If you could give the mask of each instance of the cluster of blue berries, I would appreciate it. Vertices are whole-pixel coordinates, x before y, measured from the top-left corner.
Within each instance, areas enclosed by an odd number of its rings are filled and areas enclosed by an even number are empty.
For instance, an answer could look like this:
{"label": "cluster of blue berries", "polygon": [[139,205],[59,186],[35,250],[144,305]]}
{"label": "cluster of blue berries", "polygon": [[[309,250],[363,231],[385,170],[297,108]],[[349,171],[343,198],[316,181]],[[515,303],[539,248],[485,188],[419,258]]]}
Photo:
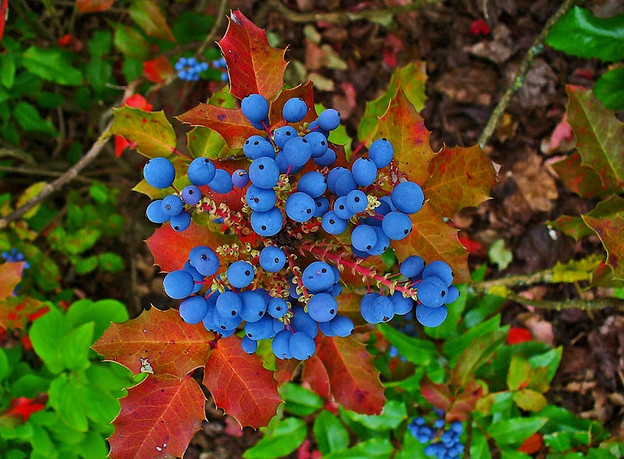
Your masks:
{"label": "cluster of blue berries", "polygon": [[209,67],[208,63],[204,62],[199,62],[196,58],[192,57],[180,57],[180,58],[174,67],[178,74],[178,78],[182,80],[189,81],[198,81],[202,72],[207,70]]}
{"label": "cluster of blue berries", "polygon": [[21,262],[25,260],[24,269],[28,269],[31,265],[25,259],[25,255],[17,250],[16,248],[12,248],[8,251],[4,251],[0,254],[3,259],[8,262]]}
{"label": "cluster of blue berries", "polygon": [[220,79],[221,81],[226,82],[229,80],[226,63],[225,59],[222,57],[220,58],[212,61],[211,64],[213,68],[221,70]]}
{"label": "cluster of blue berries", "polygon": [[[362,298],[360,312],[365,321],[373,324],[390,321],[395,315],[406,315],[416,307],[416,317],[425,326],[438,326],[447,316],[446,304],[455,300],[459,293],[453,285],[453,273],[446,263],[435,261],[427,265],[421,257],[411,255],[400,264],[400,278],[393,280],[361,267],[358,260],[383,253],[390,248],[390,240],[403,240],[412,230],[411,214],[420,210],[424,202],[424,195],[419,185],[409,181],[391,181],[391,174],[380,172],[392,163],[395,149],[386,138],[373,141],[367,156],[356,159],[349,169],[334,165],[338,156],[328,139],[330,132],[340,126],[340,113],[328,108],[310,123],[304,121],[311,109],[301,98],[291,98],[283,105],[282,116],[286,124],[272,130],[269,125],[269,102],[258,93],[242,99],[241,110],[251,124],[267,135],[253,135],[244,141],[243,152],[250,162],[249,167],[230,172],[216,167],[208,158],[196,158],[188,166],[189,185],[179,191],[173,186],[175,167],[166,157],[148,160],[143,171],[147,183],[161,189],[172,187],[175,193],[149,204],[146,215],[154,223],[169,222],[174,230],[183,231],[189,226],[192,212],[208,212],[241,235],[254,235],[253,243],[244,246],[194,247],[184,268],[167,274],[164,281],[165,292],[172,298],[183,300],[179,309],[183,320],[193,324],[203,323],[206,328],[226,338],[242,327],[244,334],[242,345],[246,352],[255,352],[258,339],[272,339],[273,351],[277,357],[304,360],[314,354],[316,347],[314,339],[319,331],[328,336],[348,336],[353,330],[352,320],[337,313],[341,270],[350,269],[386,288],[386,295],[372,291]],[[244,190],[242,211],[233,216],[231,211],[203,196],[201,187],[208,187],[213,193],[226,194],[236,187]],[[347,239],[350,252],[330,253],[337,246],[315,236],[320,228],[340,241]],[[300,267],[294,265],[298,255],[313,259]]]}
{"label": "cluster of blue berries", "polygon": [[445,429],[446,424],[444,418],[444,412],[436,409],[437,419],[434,420],[432,424],[428,425],[424,417],[418,417],[413,419],[408,426],[410,433],[422,444],[427,444],[424,451],[427,456],[433,456],[439,459],[453,459],[460,458],[464,450],[464,446],[461,442],[460,437],[463,431],[463,424],[459,421],[455,421]]}

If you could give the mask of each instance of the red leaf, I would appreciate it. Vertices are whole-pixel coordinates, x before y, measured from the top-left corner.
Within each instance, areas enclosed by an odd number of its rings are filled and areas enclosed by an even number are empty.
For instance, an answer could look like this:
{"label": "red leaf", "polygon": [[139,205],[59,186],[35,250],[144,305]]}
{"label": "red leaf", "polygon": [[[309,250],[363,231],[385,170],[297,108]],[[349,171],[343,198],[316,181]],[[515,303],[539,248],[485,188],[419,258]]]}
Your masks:
{"label": "red leaf", "polygon": [[9,297],[21,280],[25,262],[4,262],[0,267],[0,301],[2,301]]}
{"label": "red leaf", "polygon": [[441,384],[437,384],[432,381],[426,376],[421,380],[420,387],[421,393],[426,400],[434,406],[439,409],[446,411],[451,407],[452,403],[451,401],[452,395],[448,386]]}
{"label": "red leaf", "polygon": [[490,31],[490,26],[481,18],[479,18],[472,22],[472,23],[470,27],[470,33],[475,36],[480,35],[489,35]]}
{"label": "red leaf", "polygon": [[139,385],[128,390],[128,396],[120,400],[121,404],[121,412],[114,421],[115,432],[109,439],[111,447],[110,459],[151,459],[175,457],[182,457],[193,436],[201,427],[201,423],[205,418],[205,397],[198,383],[188,375],[181,379],[170,376],[160,375],[149,377]]}
{"label": "red leaf", "polygon": [[104,334],[92,347],[95,351],[104,356],[106,360],[112,360],[125,366],[135,373],[139,373],[144,365],[149,364],[156,375],[168,374],[181,378],[193,369],[200,367],[207,361],[211,349],[210,343],[215,337],[201,325],[189,325],[182,320],[176,310],[161,311],[155,308],[143,312],[138,318],[121,323],[113,323]]}
{"label": "red leaf", "polygon": [[112,7],[114,0],[76,0],[76,8],[82,13],[90,13],[106,11]]}
{"label": "red leaf", "polygon": [[335,338],[325,337],[320,341],[317,355],[323,363],[327,371],[331,386],[331,391],[336,401],[346,408],[364,414],[379,414],[385,403],[384,389],[379,378],[379,371],[375,368],[372,357],[366,349],[365,345],[352,338]]}
{"label": "red leaf", "polygon": [[7,19],[8,1],[9,0],[1,0],[0,3],[0,40],[2,39],[6,20]]}
{"label": "red leaf", "polygon": [[602,184],[602,180],[599,174],[592,168],[583,164],[579,152],[574,152],[563,159],[553,164],[552,167],[566,187],[576,193],[583,197],[593,198],[605,195],[609,193],[607,187]]}
{"label": "red leaf", "polygon": [[[242,199],[246,192],[246,188],[233,188],[228,194],[221,194],[213,192],[208,186],[200,187],[204,195],[209,197],[218,204],[226,204],[230,210],[237,212],[241,210],[243,206],[243,202]],[[243,159],[233,160],[230,159],[226,160],[222,160],[215,163],[216,167],[225,170],[231,174],[236,170],[240,168],[247,169],[249,168],[249,163],[247,159]],[[247,236],[253,239],[258,235],[254,232],[252,232]],[[240,241],[244,243],[245,241],[240,235],[239,236]],[[252,245],[258,245],[251,241]]]}
{"label": "red leaf", "polygon": [[213,232],[205,227],[197,225],[192,222],[187,230],[180,232],[174,231],[169,225],[165,225],[155,230],[153,234],[148,238],[146,242],[154,258],[154,264],[160,266],[161,270],[167,272],[181,269],[186,261],[188,261],[189,252],[195,247],[199,245],[206,245],[214,248],[229,241],[223,234]]}
{"label": "red leaf", "polygon": [[124,104],[125,105],[135,108],[138,108],[145,111],[150,111],[153,109],[153,105],[148,102],[145,97],[140,94],[134,94],[125,99]]}
{"label": "red leaf", "polygon": [[506,341],[509,345],[517,344],[529,341],[533,339],[531,332],[528,329],[519,327],[512,327],[509,331]]}
{"label": "red leaf", "polygon": [[25,423],[33,413],[45,409],[45,405],[47,400],[47,394],[32,399],[21,397],[14,398],[9,405],[6,412],[1,415],[4,416],[9,416],[19,418]]}
{"label": "red leaf", "polygon": [[536,432],[525,440],[519,448],[518,451],[522,453],[529,454],[534,454],[541,450],[544,446],[543,436],[540,433]]}
{"label": "red leaf", "polygon": [[143,72],[146,78],[150,81],[154,83],[161,83],[174,72],[173,67],[167,58],[163,56],[159,56],[158,58],[151,60],[143,62]]}
{"label": "red leaf", "polygon": [[18,297],[14,298],[9,298],[5,301],[0,301],[0,328],[11,329],[25,329],[29,321],[33,321],[41,315],[50,309],[42,302],[36,299],[27,297]]}
{"label": "red leaf", "polygon": [[270,47],[264,30],[256,26],[238,10],[231,13],[227,30],[224,36],[218,43],[229,69],[235,68],[236,72],[229,72],[230,84],[230,93],[240,99],[257,92],[269,100],[279,91],[283,84],[283,75],[287,63],[284,59],[285,50]]}
{"label": "red leaf", "polygon": [[263,133],[251,126],[249,122],[240,109],[231,109],[212,105],[204,103],[201,103],[176,118],[182,122],[197,126],[204,126],[216,131],[224,138],[230,148],[241,148],[248,137],[255,134]]}
{"label": "red leaf", "polygon": [[430,163],[430,175],[423,189],[425,196],[436,210],[444,216],[451,217],[457,212],[466,207],[475,206],[490,198],[490,189],[494,185],[496,174],[491,161],[478,145],[467,148],[462,147],[446,148],[435,156]]}
{"label": "red leaf", "polygon": [[620,256],[624,257],[624,243],[622,240],[622,234],[624,234],[624,213],[619,213],[611,217],[595,218],[590,215],[582,215],[583,220],[589,227],[593,229],[600,239],[607,253],[606,263],[613,269],[614,279],[624,280],[624,265],[619,265],[619,260]]}
{"label": "red leaf", "polygon": [[205,367],[205,373],[203,383],[210,391],[217,406],[224,409],[226,413],[236,418],[242,426],[251,426],[255,428],[267,425],[276,412],[281,400],[277,391],[277,383],[272,373],[264,368],[260,359],[254,354],[250,355],[243,351],[238,337],[233,336],[228,338],[219,340],[216,347],[212,352]]}
{"label": "red leaf", "polygon": [[[308,112],[304,118],[300,123],[307,122],[311,122],[315,120],[317,116],[314,104],[313,84],[310,80],[306,83],[298,86],[294,88],[281,91],[277,98],[270,103],[269,120],[273,126],[283,120],[284,122],[282,113],[283,107],[288,100],[292,98],[301,98],[306,104],[308,108]],[[293,126],[299,126],[295,122]]]}
{"label": "red leaf", "polygon": [[275,377],[279,386],[283,385],[283,384],[292,380],[294,376],[294,373],[300,363],[294,359],[286,359],[288,360],[276,359],[276,368]]}
{"label": "red leaf", "polygon": [[328,373],[322,361],[318,356],[314,355],[309,360],[305,361],[302,377],[302,383],[321,397],[326,399],[330,397],[331,393],[331,387]]}
{"label": "red leaf", "polygon": [[476,381],[473,380],[464,385],[463,392],[454,399],[451,407],[447,414],[446,419],[448,423],[456,420],[465,421],[469,413],[473,411],[476,405],[477,401],[481,398],[483,391],[481,387]]}

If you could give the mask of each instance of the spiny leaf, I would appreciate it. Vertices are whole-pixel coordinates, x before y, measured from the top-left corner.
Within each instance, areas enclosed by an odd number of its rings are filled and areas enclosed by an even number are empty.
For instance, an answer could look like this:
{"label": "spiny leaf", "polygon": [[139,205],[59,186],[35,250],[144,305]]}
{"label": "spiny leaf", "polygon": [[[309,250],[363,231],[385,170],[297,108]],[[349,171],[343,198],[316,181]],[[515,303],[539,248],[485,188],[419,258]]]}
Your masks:
{"label": "spiny leaf", "polygon": [[596,233],[602,242],[607,252],[607,257],[606,262],[613,270],[614,276],[616,280],[624,280],[624,265],[619,265],[619,260],[624,254],[624,241],[622,237],[624,234],[624,213],[618,213],[612,217],[606,218],[595,218],[584,214],[583,219],[587,225],[591,227]]}
{"label": "spiny leaf", "polygon": [[20,283],[25,262],[6,262],[0,265],[0,301],[6,300],[11,294],[16,286]]}
{"label": "spiny leaf", "polygon": [[152,235],[146,242],[154,258],[154,264],[160,266],[161,270],[167,272],[181,269],[188,258],[190,251],[195,247],[199,245],[205,245],[210,246],[213,250],[218,246],[228,242],[231,242],[229,238],[220,233],[213,232],[203,226],[199,226],[191,222],[191,225],[185,231],[179,232],[174,231],[167,223],[160,228],[156,229]]}
{"label": "spiny leaf", "polygon": [[175,151],[176,139],[175,133],[170,123],[167,119],[163,111],[155,112],[146,112],[140,109],[124,106],[113,111],[113,122],[111,130],[112,134],[120,135],[130,142],[131,148],[135,148],[141,154],[149,158],[160,156],[168,157]]}
{"label": "spiny leaf", "polygon": [[490,189],[494,185],[496,174],[491,161],[479,146],[475,146],[467,148],[461,147],[446,148],[436,155],[430,162],[430,175],[424,187],[424,194],[434,208],[444,216],[451,217],[460,210],[466,207],[477,206],[490,197]]}
{"label": "spiny leaf", "polygon": [[128,12],[133,21],[150,37],[154,37],[169,41],[175,42],[175,39],[166,21],[165,17],[155,2],[151,0],[134,0],[128,10]]}
{"label": "spiny leaf", "polygon": [[458,231],[443,221],[441,216],[430,206],[427,202],[420,211],[411,215],[413,231],[404,239],[400,241],[391,241],[400,262],[411,255],[418,254],[428,262],[436,260],[442,260],[449,264],[453,270],[456,283],[466,282],[470,280],[467,262],[468,253],[461,244],[457,236]]}
{"label": "spiny leaf", "polygon": [[[273,48],[269,45],[265,31],[255,25],[238,10],[231,13],[228,22],[228,27],[224,36],[218,43],[227,64],[229,76],[231,94],[240,99],[254,93],[262,94],[265,98],[270,99],[279,91],[283,84],[283,75],[287,63],[284,59],[285,50]],[[229,69],[236,69],[230,72]]]}
{"label": "spiny leaf", "polygon": [[350,337],[346,338],[335,338],[325,337],[319,342],[317,355],[323,362],[329,376],[332,394],[338,403],[347,409],[363,414],[378,414],[384,406],[385,401],[384,390],[379,378],[379,371],[374,367],[373,359],[366,349],[365,345]]}
{"label": "spiny leaf", "polygon": [[108,440],[111,446],[110,459],[156,459],[174,457],[182,457],[192,437],[201,428],[201,422],[205,420],[204,395],[198,383],[188,375],[181,379],[165,375],[151,375],[139,385],[128,390],[128,396],[121,400],[121,412],[114,422],[115,432]]}
{"label": "spiny leaf", "polygon": [[303,363],[304,365],[302,375],[302,383],[307,386],[313,391],[321,397],[325,398],[329,398],[331,394],[331,386],[328,373],[321,359],[316,354]]}
{"label": "spiny leaf", "polygon": [[203,103],[200,104],[176,118],[182,122],[197,126],[203,126],[211,129],[219,133],[227,143],[230,148],[241,148],[248,137],[255,134],[263,133],[251,126],[249,122],[240,109],[231,109]]}
{"label": "spiny leaf", "polygon": [[[591,228],[586,225],[581,216],[571,216],[563,215],[553,222],[548,222],[576,240],[589,235],[594,234]],[[607,199],[598,203],[594,209],[586,215],[597,218],[606,218],[614,216],[619,213],[624,212],[624,198],[614,195]]]}
{"label": "spiny leaf", "polygon": [[621,191],[624,180],[624,156],[622,152],[624,148],[624,124],[618,120],[613,112],[603,107],[601,103],[594,97],[590,90],[575,86],[568,86],[567,90],[569,98],[567,109],[569,123],[572,127],[576,138],[576,147],[582,159],[582,164],[591,167],[599,174],[606,189],[604,193]]}
{"label": "spiny leaf", "polygon": [[214,159],[223,158],[234,155],[233,150],[230,149],[221,135],[214,131],[205,127],[197,126],[187,133],[187,143],[189,151],[194,158],[199,157],[206,157]]}
{"label": "spiny leaf", "polygon": [[408,179],[421,185],[425,183],[429,176],[429,162],[435,156],[429,142],[430,132],[426,129],[423,118],[419,114],[407,98],[402,88],[398,88],[396,96],[391,100],[387,110],[379,121],[379,126],[376,138],[387,138],[392,144],[394,148],[394,157],[398,165],[399,170],[408,177]]}
{"label": "spiny leaf", "polygon": [[395,98],[399,87],[401,87],[407,98],[417,111],[422,111],[426,99],[425,88],[425,84],[427,79],[426,72],[426,65],[424,61],[417,61],[395,70],[392,76],[386,92],[376,99],[372,101],[367,102],[364,114],[360,122],[357,133],[359,139],[367,145],[373,142],[379,123],[379,117],[385,113],[391,100]]}
{"label": "spiny leaf", "polygon": [[225,339],[221,339],[211,354],[206,364],[203,383],[210,391],[215,400],[217,407],[224,409],[226,413],[236,418],[242,426],[251,426],[255,428],[267,425],[276,412],[277,408],[281,401],[277,391],[277,382],[273,377],[273,373],[263,368],[261,360],[255,355],[250,355],[243,351],[238,337],[234,336]]}
{"label": "spiny leaf", "polygon": [[92,347],[107,360],[112,360],[125,366],[134,373],[140,373],[143,366],[149,364],[155,375],[167,374],[181,378],[193,369],[200,367],[206,362],[210,353],[210,341],[215,338],[213,334],[200,325],[191,325],[184,322],[177,311],[172,309],[164,311],[153,308],[142,313],[138,318],[122,323],[113,323],[104,334]]}

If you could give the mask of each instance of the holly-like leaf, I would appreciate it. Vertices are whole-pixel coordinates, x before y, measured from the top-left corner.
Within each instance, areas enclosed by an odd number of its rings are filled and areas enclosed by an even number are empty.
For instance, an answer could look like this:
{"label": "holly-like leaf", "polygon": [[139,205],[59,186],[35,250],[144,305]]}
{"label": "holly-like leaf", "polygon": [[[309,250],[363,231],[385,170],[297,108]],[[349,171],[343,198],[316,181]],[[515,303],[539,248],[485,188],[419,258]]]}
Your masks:
{"label": "holly-like leaf", "polygon": [[192,437],[201,428],[201,423],[205,418],[205,397],[198,383],[188,375],[181,379],[165,375],[152,375],[136,387],[129,389],[127,397],[121,399],[121,412],[114,421],[115,433],[108,439],[111,446],[110,459],[154,459],[176,457],[182,457]]}
{"label": "holly-like leaf", "polygon": [[315,120],[317,116],[314,103],[313,85],[311,81],[308,81],[307,83],[299,85],[294,88],[281,91],[277,98],[270,102],[269,119],[272,125],[284,120],[282,113],[283,107],[288,100],[292,98],[300,98],[306,103],[308,110],[305,117],[299,123],[288,123],[296,127],[300,124],[306,122],[311,122]]}
{"label": "holly-like leaf", "polygon": [[90,13],[106,11],[112,7],[114,0],[76,0],[76,8],[82,13]]}
{"label": "holly-like leaf", "polygon": [[135,149],[140,153],[148,158],[152,158],[160,156],[168,157],[175,151],[176,139],[175,133],[171,124],[167,119],[163,111],[153,112],[146,112],[140,109],[124,106],[114,110],[111,133],[122,136],[130,143],[130,147]]}
{"label": "holly-like leaf", "polygon": [[16,297],[12,297],[0,302],[0,328],[10,329],[9,330],[18,328],[25,329],[28,322],[33,320],[48,311],[49,307],[41,301],[33,298],[20,296]]}
{"label": "holly-like leaf", "polygon": [[133,21],[150,37],[154,37],[169,41],[175,42],[175,39],[166,21],[165,17],[155,2],[151,0],[134,0],[128,10],[128,12]]}
{"label": "holly-like leaf", "polygon": [[401,87],[409,101],[417,111],[422,111],[426,99],[425,88],[425,84],[427,79],[426,70],[426,65],[424,61],[417,61],[395,70],[392,76],[386,92],[376,99],[372,101],[367,102],[364,114],[360,122],[357,133],[359,140],[370,146],[377,131],[379,123],[379,117],[385,113],[388,107],[390,100],[395,98],[399,87]]}
{"label": "holly-like leaf", "polygon": [[156,375],[168,374],[181,378],[192,370],[205,364],[211,351],[210,343],[214,338],[213,334],[200,325],[191,325],[184,322],[176,310],[161,311],[155,308],[143,312],[135,319],[121,323],[113,323],[92,347],[97,352],[107,360],[111,360],[125,366],[134,373],[138,373],[149,365]]}
{"label": "holly-like leaf", "polygon": [[422,118],[406,96],[403,89],[399,87],[395,97],[391,100],[387,110],[380,119],[376,138],[387,138],[392,144],[394,148],[394,157],[401,172],[406,175],[408,179],[421,185],[425,183],[429,176],[429,162],[435,156],[429,142],[430,133],[426,128]]}
{"label": "holly-like leaf", "polygon": [[609,190],[604,186],[600,177],[596,171],[590,167],[582,164],[582,159],[578,152],[575,152],[561,160],[551,165],[566,187],[581,196],[590,198],[602,196],[604,194],[608,194]]}
{"label": "holly-like leaf", "polygon": [[596,218],[586,215],[582,216],[585,223],[594,230],[602,242],[604,247],[607,252],[607,256],[606,263],[613,269],[613,273],[616,280],[624,280],[624,265],[619,264],[620,259],[624,254],[624,241],[622,237],[624,234],[624,213],[619,213],[611,217],[605,218]]}
{"label": "holly-like leaf", "polygon": [[434,383],[425,375],[421,380],[420,385],[420,389],[423,396],[427,401],[437,408],[446,411],[450,408],[452,404],[451,400],[452,394],[447,385]]}
{"label": "holly-like leaf", "polygon": [[263,95],[266,99],[271,99],[281,88],[283,84],[283,76],[287,63],[284,59],[285,50],[273,48],[269,45],[265,31],[254,24],[238,10],[231,13],[225,35],[218,43],[227,65],[230,84],[230,93],[240,99],[255,93]]}
{"label": "holly-like leaf", "polygon": [[20,282],[22,277],[22,273],[24,268],[25,262],[4,262],[0,267],[0,301],[6,300],[11,294],[15,288]]}
{"label": "holly-like leaf", "polygon": [[211,231],[205,227],[192,223],[185,231],[179,232],[174,231],[169,225],[164,225],[160,228],[156,229],[146,242],[154,258],[154,264],[160,266],[161,270],[165,272],[169,272],[181,269],[188,258],[190,251],[195,247],[199,245],[207,245],[214,249],[218,246],[228,242],[229,238],[220,233],[216,233]]}
{"label": "holly-like leaf", "polygon": [[624,180],[624,157],[621,153],[624,149],[624,124],[616,118],[614,112],[607,109],[595,98],[590,90],[575,86],[567,86],[569,99],[567,107],[568,121],[574,132],[576,139],[576,147],[582,160],[582,164],[593,169],[599,174],[606,189],[604,193],[621,191]]}
{"label": "holly-like leaf", "polygon": [[476,206],[490,197],[490,189],[494,185],[496,174],[491,161],[479,146],[475,146],[467,148],[461,147],[446,148],[436,155],[430,163],[430,175],[424,187],[424,193],[430,204],[443,216],[451,217],[457,212],[465,207]]}
{"label": "holly-like leaf", "polygon": [[176,118],[182,122],[196,126],[201,126],[209,128],[219,133],[227,143],[230,148],[242,148],[246,139],[252,135],[263,133],[251,126],[251,125],[240,109],[231,109],[204,103],[200,103],[195,107]]}
{"label": "holly-like leaf", "polygon": [[400,241],[392,241],[392,246],[396,249],[396,254],[400,261],[411,255],[417,254],[429,262],[436,260],[442,260],[449,264],[453,270],[455,283],[468,282],[470,278],[467,262],[468,253],[459,241],[457,235],[458,231],[448,225],[430,204],[426,203],[420,211],[411,215],[413,231],[404,239]]}
{"label": "holly-like leaf", "polygon": [[210,391],[218,408],[224,408],[226,413],[236,418],[242,426],[251,426],[255,428],[267,425],[276,412],[281,400],[277,391],[277,383],[271,372],[263,368],[261,360],[254,354],[250,355],[243,351],[238,337],[233,336],[226,339],[221,339],[211,354],[206,364],[203,383]]}
{"label": "holly-like leaf", "polygon": [[318,345],[317,355],[323,362],[329,376],[332,394],[338,403],[347,409],[363,414],[378,414],[384,406],[385,401],[384,390],[379,378],[379,371],[375,368],[372,357],[366,349],[365,345],[351,337],[345,338],[336,338],[324,337]]}
{"label": "holly-like leaf", "polygon": [[238,153],[229,148],[222,136],[215,131],[205,127],[197,126],[187,133],[187,144],[189,151],[194,158],[199,157],[206,157],[214,159],[224,158]]}

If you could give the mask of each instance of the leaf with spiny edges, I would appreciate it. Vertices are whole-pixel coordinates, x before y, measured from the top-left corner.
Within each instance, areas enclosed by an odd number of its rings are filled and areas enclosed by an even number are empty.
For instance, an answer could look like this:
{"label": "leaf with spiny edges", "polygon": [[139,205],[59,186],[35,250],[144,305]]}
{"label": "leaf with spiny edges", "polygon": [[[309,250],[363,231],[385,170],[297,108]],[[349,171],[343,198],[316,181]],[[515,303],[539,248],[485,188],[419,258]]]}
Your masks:
{"label": "leaf with spiny edges", "polygon": [[384,389],[379,377],[379,372],[374,365],[373,358],[368,352],[365,345],[357,341],[353,337],[339,338],[323,337],[318,344],[317,356],[321,359],[328,373],[331,387],[331,392],[337,402],[347,409],[362,414],[379,414],[385,403]]}
{"label": "leaf with spiny edges", "polygon": [[[230,93],[241,100],[251,94],[260,94],[268,100],[278,93],[283,85],[283,76],[287,63],[284,59],[285,50],[271,47],[268,42],[265,31],[254,24],[238,10],[233,12],[228,19],[228,27],[223,38],[217,43],[221,50],[227,65],[230,84]],[[231,72],[230,69],[237,69]]]}
{"label": "leaf with spiny edges", "polygon": [[304,362],[302,376],[302,384],[310,388],[314,392],[321,397],[327,399],[331,396],[331,386],[328,373],[321,359],[316,354]]}
{"label": "leaf with spiny edges", "polygon": [[162,311],[152,307],[136,318],[122,323],[113,323],[104,334],[92,347],[97,352],[107,360],[114,361],[128,368],[134,373],[139,373],[143,367],[143,363],[148,362],[157,376],[167,374],[181,378],[192,370],[204,365],[211,351],[210,342],[214,337],[213,333],[207,331],[202,325],[190,325],[183,321],[177,311],[173,309]]}
{"label": "leaf with spiny edges", "polygon": [[190,251],[195,247],[199,245],[205,245],[210,247],[214,250],[219,246],[224,244],[233,242],[233,237],[229,237],[221,233],[213,232],[205,227],[197,225],[191,222],[190,226],[185,231],[177,232],[172,229],[168,223],[155,230],[153,234],[146,241],[146,242],[154,258],[154,264],[160,266],[161,270],[165,272],[169,272],[182,269],[188,258]]}
{"label": "leaf with spiny edges", "polygon": [[196,126],[202,126],[213,130],[219,133],[227,143],[230,148],[242,148],[246,139],[253,135],[262,135],[263,132],[253,127],[244,115],[240,109],[226,108],[204,103],[200,104],[181,115],[177,116],[177,119],[184,123],[190,124]]}
{"label": "leaf with spiny edges", "polygon": [[552,164],[553,168],[566,187],[581,196],[589,198],[599,197],[610,192],[603,184],[601,178],[595,170],[588,166],[582,164],[582,159],[578,152],[574,152],[560,161]]}
{"label": "leaf with spiny edges", "polygon": [[426,69],[426,65],[424,61],[417,61],[395,70],[392,76],[386,92],[376,99],[366,103],[365,111],[358,127],[357,134],[359,140],[369,147],[372,142],[379,125],[379,117],[383,115],[387,109],[391,99],[395,99],[399,86],[403,89],[406,97],[419,113],[424,107],[426,98],[425,89],[425,84],[427,80]]}
{"label": "leaf with spiny edges", "polygon": [[[588,236],[594,234],[593,230],[585,224],[581,216],[572,216],[562,215],[556,221],[545,222],[551,224],[578,241],[582,237]],[[612,195],[607,199],[599,202],[593,210],[587,214],[591,217],[598,218],[608,218],[624,211],[624,199],[616,195]]]}
{"label": "leaf with spiny edges", "polygon": [[467,263],[468,253],[460,243],[457,235],[458,231],[448,225],[429,203],[425,203],[422,209],[410,216],[412,223],[412,231],[405,239],[398,241],[391,241],[391,246],[395,248],[399,262],[411,255],[418,254],[428,263],[435,260],[442,260],[451,266],[454,274],[454,283],[461,283],[470,281],[470,277]]}
{"label": "leaf with spiny edges", "polygon": [[624,212],[605,218],[595,218],[588,215],[583,215],[582,217],[585,223],[594,230],[600,239],[607,253],[606,263],[612,268],[615,280],[624,280],[624,265],[619,265],[619,260],[624,254],[624,240],[622,236],[624,235]]}
{"label": "leaf with spiny edges", "polygon": [[193,158],[202,157],[206,157],[214,159],[226,158],[232,156],[237,156],[243,153],[239,150],[229,148],[227,144],[221,135],[215,131],[205,127],[197,126],[187,133],[187,141],[188,149]]}
{"label": "leaf with spiny edges", "polygon": [[121,411],[113,423],[115,431],[108,439],[111,446],[110,459],[157,459],[175,457],[182,457],[193,436],[201,427],[202,421],[206,420],[205,411],[205,397],[198,383],[189,375],[179,378],[167,375],[151,375],[138,386],[128,389],[128,395],[121,399]]}
{"label": "leaf with spiny edges", "polygon": [[11,294],[17,285],[21,282],[22,274],[25,264],[25,262],[4,262],[0,267],[0,301],[6,300]]}
{"label": "leaf with spiny edges", "polygon": [[430,203],[442,216],[451,217],[457,212],[466,207],[476,207],[481,203],[490,198],[490,190],[496,179],[496,174],[492,162],[479,146],[467,147],[446,147],[430,161],[430,175],[422,190]]}
{"label": "leaf with spiny edges", "polygon": [[281,399],[277,391],[277,382],[273,376],[273,372],[266,370],[262,365],[262,361],[254,354],[248,354],[242,350],[240,338],[233,336],[218,341],[206,364],[203,383],[210,391],[218,408],[224,409],[226,413],[234,417],[243,426],[250,426],[256,428],[267,425],[276,412]]}
{"label": "leaf with spiny edges", "polygon": [[124,106],[113,111],[113,121],[111,129],[112,134],[123,136],[130,143],[130,147],[135,149],[141,154],[149,158],[160,157],[158,156],[168,157],[175,151],[176,141],[176,136],[172,126],[165,116],[164,111],[152,112],[147,112],[140,109],[128,106]]}
{"label": "leaf with spiny edges", "polygon": [[624,180],[624,124],[616,118],[614,112],[605,108],[594,96],[592,90],[570,85],[567,88],[569,99],[567,107],[568,121],[573,130],[576,140],[576,148],[582,158],[582,164],[595,170],[600,176],[605,189],[605,195],[614,192],[621,192]]}
{"label": "leaf with spiny edges", "polygon": [[379,120],[379,125],[376,138],[387,138],[394,147],[394,158],[398,166],[399,171],[404,174],[410,180],[420,185],[424,184],[429,177],[429,163],[434,158],[435,154],[430,145],[429,140],[430,133],[425,126],[423,119],[405,95],[403,89],[399,86],[395,97],[391,100],[387,110]]}

